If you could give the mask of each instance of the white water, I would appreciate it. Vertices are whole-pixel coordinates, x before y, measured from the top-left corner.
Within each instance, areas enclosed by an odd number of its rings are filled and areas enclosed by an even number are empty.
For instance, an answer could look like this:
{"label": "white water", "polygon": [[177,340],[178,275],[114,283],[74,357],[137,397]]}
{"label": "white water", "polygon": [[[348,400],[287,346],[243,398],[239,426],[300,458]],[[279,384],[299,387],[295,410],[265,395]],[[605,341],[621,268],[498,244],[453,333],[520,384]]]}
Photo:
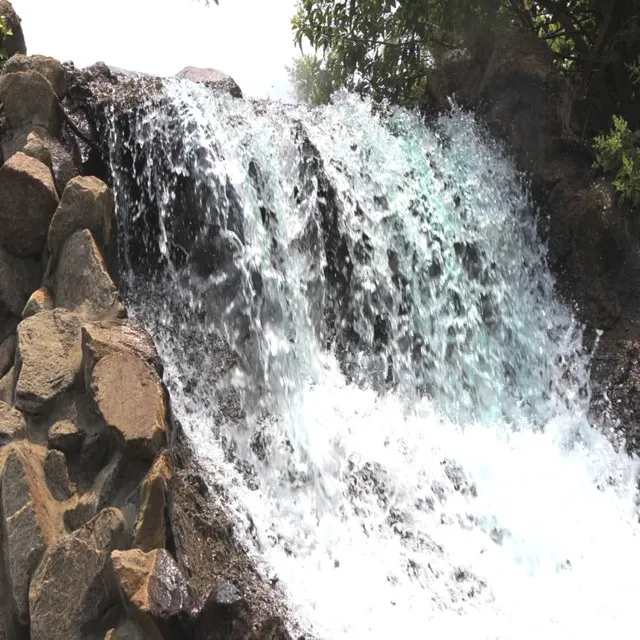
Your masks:
{"label": "white water", "polygon": [[[130,136],[113,124],[112,160],[120,213],[123,256],[129,261],[129,303],[153,331],[165,361],[174,407],[215,486],[222,486],[247,546],[268,578],[277,578],[291,608],[294,624],[322,639],[398,637],[504,639],[621,637],[633,628],[640,591],[640,545],[636,502],[638,462],[617,451],[589,421],[588,359],[581,348],[581,335],[569,312],[555,298],[526,197],[511,162],[495,144],[485,139],[471,117],[457,112],[429,129],[405,111],[373,117],[367,104],[345,96],[322,111],[216,98],[197,86],[169,83],[162,98],[131,117]],[[206,256],[230,255],[222,268],[205,270],[197,246],[207,235]],[[221,337],[236,347],[240,361],[234,366],[221,365]],[[334,258],[340,265],[338,280],[324,269]],[[333,236],[342,238],[343,254],[331,254]],[[132,242],[141,236],[150,257],[146,260]],[[135,225],[157,213],[159,228]],[[141,275],[137,263],[151,264],[149,274]]]}

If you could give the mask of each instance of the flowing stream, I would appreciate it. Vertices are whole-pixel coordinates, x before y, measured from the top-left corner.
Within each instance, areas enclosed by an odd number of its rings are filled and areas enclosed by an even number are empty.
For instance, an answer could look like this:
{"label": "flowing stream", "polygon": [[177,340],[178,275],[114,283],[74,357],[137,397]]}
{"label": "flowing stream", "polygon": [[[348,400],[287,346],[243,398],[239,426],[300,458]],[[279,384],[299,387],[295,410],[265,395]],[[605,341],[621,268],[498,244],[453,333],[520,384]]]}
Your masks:
{"label": "flowing stream", "polygon": [[112,116],[111,162],[119,212],[123,284],[131,311],[152,330],[164,360],[174,409],[200,458],[203,471],[233,514],[239,536],[264,573],[285,594],[296,628],[316,638],[553,639],[623,637],[637,624],[635,612],[640,596],[640,545],[636,498],[638,466],[604,435],[608,426],[589,424],[589,360],[571,312],[556,298],[525,187],[506,153],[484,134],[471,115],[456,111],[428,125],[402,109],[373,114],[370,104],[344,94],[323,109],[230,99],[187,82],[167,81],[163,90],[134,111]]}

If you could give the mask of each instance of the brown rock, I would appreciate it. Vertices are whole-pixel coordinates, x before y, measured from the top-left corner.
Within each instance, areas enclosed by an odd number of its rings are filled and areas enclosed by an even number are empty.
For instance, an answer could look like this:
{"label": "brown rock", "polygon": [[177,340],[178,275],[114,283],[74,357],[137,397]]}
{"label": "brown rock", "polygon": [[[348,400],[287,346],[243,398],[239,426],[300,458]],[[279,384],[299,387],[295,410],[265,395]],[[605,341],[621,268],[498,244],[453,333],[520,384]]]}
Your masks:
{"label": "brown rock", "polygon": [[14,368],[12,367],[0,380],[0,401],[1,401],[13,407],[14,397]]}
{"label": "brown rock", "polygon": [[27,434],[26,427],[26,423],[23,414],[19,411],[13,408],[7,403],[0,401],[0,446],[6,444],[14,439],[18,439],[25,438]]}
{"label": "brown rock", "polygon": [[12,35],[6,37],[2,43],[2,46],[10,57],[16,54],[26,54],[27,50],[21,25],[21,21],[10,3],[6,0],[0,0],[0,16],[5,17],[7,26],[11,31]]}
{"label": "brown rock", "polygon": [[69,478],[65,456],[62,452],[55,450],[50,450],[46,456],[43,467],[45,479],[50,490],[55,499],[59,501],[64,501],[70,498],[73,492]]}
{"label": "brown rock", "polygon": [[169,454],[165,451],[158,458],[145,478],[141,488],[141,500],[140,513],[134,535],[134,544],[144,551],[150,551],[154,549],[166,547],[166,529],[165,525],[166,515],[167,492],[173,473],[173,465]]}
{"label": "brown rock", "polygon": [[176,74],[176,78],[189,80],[198,83],[203,84],[210,89],[227,93],[233,97],[240,98],[244,97],[240,88],[232,77],[216,69],[206,68],[186,67]]}
{"label": "brown rock", "polygon": [[23,153],[40,161],[53,171],[53,166],[51,150],[49,146],[36,132],[32,131],[27,136],[27,140],[22,150]]}
{"label": "brown rock", "polygon": [[53,310],[54,306],[53,300],[49,291],[46,287],[41,287],[32,293],[23,309],[22,314],[23,320],[40,312]]}
{"label": "brown rock", "polygon": [[4,106],[4,112],[10,127],[15,130],[25,128],[42,127],[54,135],[59,131],[60,123],[58,99],[50,82],[41,74],[35,71],[19,72],[0,75],[0,99]]}
{"label": "brown rock", "polygon": [[49,445],[52,449],[55,449],[67,454],[77,453],[81,448],[84,437],[84,433],[80,431],[72,421],[68,420],[62,420],[55,423],[51,428],[48,435]]}
{"label": "brown rock", "polygon": [[104,262],[90,231],[84,230],[74,233],[64,245],[59,258],[55,278],[55,300],[58,307],[69,309],[76,309],[83,307],[86,313],[95,317],[120,317],[124,315],[124,307],[118,291],[106,270]]}
{"label": "brown rock", "polygon": [[54,91],[60,99],[64,98],[67,92],[67,82],[64,70],[60,62],[53,58],[40,55],[33,55],[29,56],[22,54],[16,54],[7,61],[3,69],[3,74],[31,71],[39,72],[43,76],[49,81]]}
{"label": "brown rock", "polygon": [[159,549],[146,553],[138,549],[125,551],[114,551],[111,555],[113,567],[117,575],[121,589],[126,598],[138,612],[149,615],[160,620],[166,620],[189,608],[190,600],[186,582],[175,561],[165,549]]}
{"label": "brown rock", "polygon": [[87,323],[82,327],[82,346],[85,380],[90,381],[93,368],[97,362],[108,355],[124,352],[131,352],[143,359],[150,365],[154,367],[160,376],[162,372],[162,366],[153,341],[150,335],[144,328],[133,325],[128,319],[121,321],[102,321]]}
{"label": "brown rock", "polygon": [[0,244],[15,255],[23,257],[39,254],[43,249],[49,224],[58,203],[58,199],[51,172],[46,166],[39,161],[20,152],[13,155],[0,169]]}
{"label": "brown rock", "polygon": [[63,520],[65,528],[71,532],[75,531],[87,523],[95,516],[98,511],[97,504],[97,497],[95,493],[91,491],[80,496],[70,504],[66,508],[63,515]]}
{"label": "brown rock", "polygon": [[15,356],[16,340],[15,334],[11,334],[4,339],[0,344],[0,379],[10,370],[14,363]]}
{"label": "brown rock", "polygon": [[246,640],[292,640],[291,636],[287,630],[282,618],[276,616],[267,619],[263,621],[254,629],[249,632],[245,639]]}
{"label": "brown rock", "polygon": [[62,538],[46,552],[31,582],[29,593],[30,628],[31,640],[84,640],[87,625],[99,620],[113,601],[116,589],[110,577],[110,553],[115,549],[120,548],[124,541],[124,517],[118,509],[104,509],[82,528]]}
{"label": "brown rock", "polygon": [[75,177],[67,183],[59,205],[54,215],[49,228],[47,243],[50,253],[54,256],[58,254],[67,240],[77,231],[84,229],[90,230],[98,245],[104,250],[111,240],[115,225],[115,213],[113,196],[111,191],[100,179],[90,176]]}
{"label": "brown rock", "polygon": [[16,613],[22,624],[28,620],[28,594],[31,578],[46,548],[56,540],[60,533],[57,515],[52,499],[46,488],[35,449],[29,445],[23,446],[11,445],[12,449],[8,453],[2,476],[2,503],[6,553],[13,602]]}
{"label": "brown rock", "polygon": [[109,630],[105,636],[104,640],[165,640],[155,624],[151,618],[139,618],[135,620],[127,620],[121,623],[117,628]]}
{"label": "brown rock", "polygon": [[127,451],[133,455],[145,458],[153,458],[166,443],[168,429],[166,419],[166,410],[163,386],[153,368],[140,358],[130,353],[117,353],[103,358],[94,367],[91,380],[91,392],[97,409],[107,424],[112,428]]}
{"label": "brown rock", "polygon": [[16,258],[0,247],[0,305],[3,304],[14,316],[20,316],[30,295],[38,286],[41,276],[39,264],[35,260]]}
{"label": "brown rock", "polygon": [[53,400],[61,393],[70,387],[81,370],[80,322],[78,316],[61,308],[37,314],[22,321],[18,327],[18,346],[16,354],[18,377],[15,390],[15,406],[21,410],[30,413],[43,413]]}

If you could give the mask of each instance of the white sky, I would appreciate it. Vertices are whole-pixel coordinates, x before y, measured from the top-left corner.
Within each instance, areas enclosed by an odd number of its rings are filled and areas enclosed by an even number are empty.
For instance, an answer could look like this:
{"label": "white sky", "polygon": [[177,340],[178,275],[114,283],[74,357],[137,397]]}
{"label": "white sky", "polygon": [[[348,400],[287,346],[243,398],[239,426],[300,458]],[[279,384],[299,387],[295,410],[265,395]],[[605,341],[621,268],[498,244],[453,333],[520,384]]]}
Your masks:
{"label": "white sky", "polygon": [[16,12],[20,15],[29,53],[50,55],[63,61],[72,60],[79,68],[101,60],[111,66],[161,75],[172,75],[186,66],[213,67],[232,75],[246,95],[257,97],[286,97],[290,92],[285,68],[296,55],[290,21],[295,11],[296,0],[220,0],[220,7],[212,3],[209,7],[196,0],[11,0]]}

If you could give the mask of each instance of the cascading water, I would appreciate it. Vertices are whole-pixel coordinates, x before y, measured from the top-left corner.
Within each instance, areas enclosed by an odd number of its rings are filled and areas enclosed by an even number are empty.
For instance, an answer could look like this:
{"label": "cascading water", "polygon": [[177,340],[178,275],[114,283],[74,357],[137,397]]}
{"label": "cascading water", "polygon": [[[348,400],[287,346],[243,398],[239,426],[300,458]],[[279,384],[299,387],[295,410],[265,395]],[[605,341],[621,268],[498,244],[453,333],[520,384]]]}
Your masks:
{"label": "cascading water", "polygon": [[132,113],[111,118],[111,162],[119,210],[123,278],[131,309],[153,332],[166,365],[173,405],[207,472],[236,518],[238,534],[268,578],[277,579],[300,629],[324,639],[405,637],[503,639],[617,637],[633,627],[640,590],[640,543],[636,509],[637,461],[619,452],[589,421],[588,357],[583,353],[580,329],[555,295],[524,188],[506,155],[481,133],[471,116],[456,112],[427,127],[415,116],[400,110],[373,116],[369,104],[345,95],[325,109],[233,100],[189,83],[167,82],[162,92]]}

